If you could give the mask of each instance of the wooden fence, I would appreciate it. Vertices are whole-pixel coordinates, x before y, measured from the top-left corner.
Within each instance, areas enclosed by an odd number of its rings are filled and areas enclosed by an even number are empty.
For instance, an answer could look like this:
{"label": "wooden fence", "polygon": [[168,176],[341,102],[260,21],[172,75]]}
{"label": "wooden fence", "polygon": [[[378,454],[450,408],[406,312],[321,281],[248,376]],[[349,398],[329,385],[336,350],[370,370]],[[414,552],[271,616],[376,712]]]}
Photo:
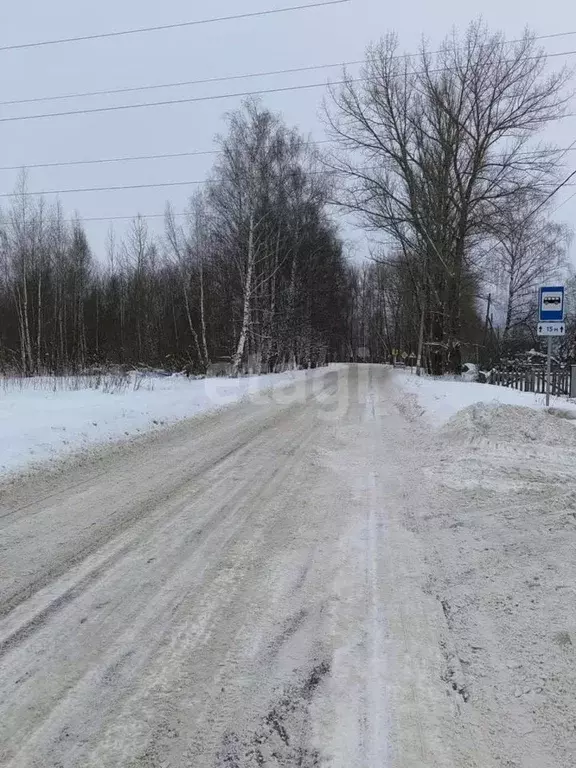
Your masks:
{"label": "wooden fence", "polygon": [[[494,369],[490,374],[489,383],[512,388],[522,391],[545,394],[546,390],[546,370],[543,366],[525,369],[515,368]],[[556,368],[552,370],[551,395],[570,395],[570,370],[566,368]]]}

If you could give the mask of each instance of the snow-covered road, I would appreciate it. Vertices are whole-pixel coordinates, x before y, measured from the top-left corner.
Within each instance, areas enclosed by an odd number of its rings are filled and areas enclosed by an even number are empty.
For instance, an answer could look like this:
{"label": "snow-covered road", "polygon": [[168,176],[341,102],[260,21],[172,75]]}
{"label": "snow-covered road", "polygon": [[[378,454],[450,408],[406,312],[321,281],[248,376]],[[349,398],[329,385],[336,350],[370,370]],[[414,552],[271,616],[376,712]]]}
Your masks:
{"label": "snow-covered road", "polygon": [[[576,496],[568,466],[552,512],[544,521],[545,490],[531,494],[539,475],[520,474],[517,460],[528,461],[540,436],[539,466],[558,428],[569,441],[573,425],[542,412],[479,407],[436,433],[421,416],[413,395],[400,389],[392,372],[380,366],[342,367],[181,424],[71,465],[68,473],[38,475],[6,488],[0,498],[0,765],[12,768],[416,768],[569,768],[571,761],[573,574],[566,560],[572,543],[573,513],[559,514]],[[535,542],[526,538],[521,508],[507,497],[518,490],[529,509]],[[515,419],[515,443],[506,438],[509,421]],[[545,589],[549,604],[534,603]]]}
{"label": "snow-covered road", "polygon": [[421,589],[419,544],[401,522],[402,508],[410,503],[406,483],[414,464],[404,451],[406,422],[392,405],[384,368],[352,368],[326,372],[315,392],[268,393],[260,399],[175,427],[57,477],[36,478],[7,492],[0,507],[0,765],[45,768],[179,766],[333,766],[337,768],[381,768],[385,766],[460,765],[448,757],[440,728],[451,705],[440,677],[441,654],[435,641],[436,601]]}

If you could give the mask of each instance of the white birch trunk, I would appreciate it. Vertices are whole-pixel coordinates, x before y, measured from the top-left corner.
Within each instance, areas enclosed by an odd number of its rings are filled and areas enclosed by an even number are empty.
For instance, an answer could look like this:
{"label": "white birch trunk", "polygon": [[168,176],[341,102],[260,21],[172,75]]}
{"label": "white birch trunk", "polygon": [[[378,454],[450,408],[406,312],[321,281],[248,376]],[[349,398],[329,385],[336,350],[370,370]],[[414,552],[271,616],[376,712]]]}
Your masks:
{"label": "white birch trunk", "polygon": [[232,361],[232,371],[234,375],[238,374],[244,352],[250,321],[251,303],[252,285],[254,266],[254,232],[253,217],[250,218],[250,227],[246,271],[244,285],[243,319],[239,338],[237,348]]}
{"label": "white birch trunk", "polygon": [[200,275],[200,305],[201,323],[202,345],[204,357],[204,366],[207,371],[210,364],[207,343],[207,337],[205,317],[204,286],[202,255],[200,257],[199,265]]}

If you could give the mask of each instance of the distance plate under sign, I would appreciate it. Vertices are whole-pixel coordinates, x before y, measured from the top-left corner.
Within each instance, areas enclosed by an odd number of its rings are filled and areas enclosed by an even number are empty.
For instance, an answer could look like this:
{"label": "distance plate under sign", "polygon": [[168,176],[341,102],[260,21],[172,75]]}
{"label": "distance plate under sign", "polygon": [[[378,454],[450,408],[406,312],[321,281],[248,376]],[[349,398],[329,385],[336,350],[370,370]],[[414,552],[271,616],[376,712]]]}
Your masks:
{"label": "distance plate under sign", "polygon": [[538,336],[565,336],[565,323],[561,322],[542,322],[538,324],[538,328],[537,330]]}

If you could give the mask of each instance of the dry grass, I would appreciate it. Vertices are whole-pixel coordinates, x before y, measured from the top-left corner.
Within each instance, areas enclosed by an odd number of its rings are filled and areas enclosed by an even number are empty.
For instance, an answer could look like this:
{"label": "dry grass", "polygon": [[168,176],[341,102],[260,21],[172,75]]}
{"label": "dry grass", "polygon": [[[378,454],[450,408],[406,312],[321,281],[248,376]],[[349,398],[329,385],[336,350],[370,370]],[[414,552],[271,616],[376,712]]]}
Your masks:
{"label": "dry grass", "polygon": [[55,376],[57,375],[47,375],[28,377],[13,375],[4,375],[0,377],[0,385],[5,393],[29,391],[49,391],[53,392],[70,391],[84,391],[89,390],[100,391],[106,394],[123,394],[143,390],[151,392],[154,388],[153,378],[147,374],[138,372],[126,373],[105,373]]}

